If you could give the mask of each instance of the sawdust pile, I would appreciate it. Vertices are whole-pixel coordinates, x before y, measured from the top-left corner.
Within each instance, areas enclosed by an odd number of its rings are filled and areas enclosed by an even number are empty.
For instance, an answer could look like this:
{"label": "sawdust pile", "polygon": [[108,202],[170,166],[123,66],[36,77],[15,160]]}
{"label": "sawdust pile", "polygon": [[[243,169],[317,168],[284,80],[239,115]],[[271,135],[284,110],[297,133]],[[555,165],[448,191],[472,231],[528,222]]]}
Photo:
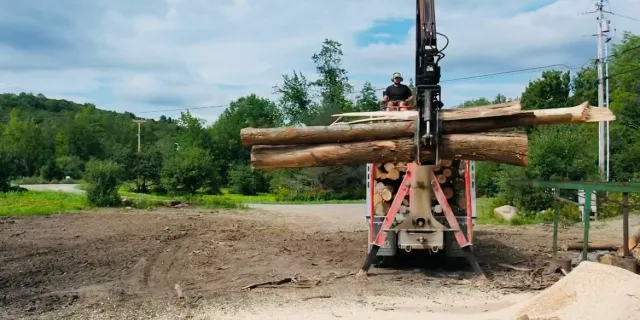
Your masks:
{"label": "sawdust pile", "polygon": [[640,276],[621,268],[592,262],[582,262],[572,272],[541,293],[525,303],[519,312],[519,316],[531,319],[556,317],[563,320],[568,319],[604,319],[613,320],[640,319]]}

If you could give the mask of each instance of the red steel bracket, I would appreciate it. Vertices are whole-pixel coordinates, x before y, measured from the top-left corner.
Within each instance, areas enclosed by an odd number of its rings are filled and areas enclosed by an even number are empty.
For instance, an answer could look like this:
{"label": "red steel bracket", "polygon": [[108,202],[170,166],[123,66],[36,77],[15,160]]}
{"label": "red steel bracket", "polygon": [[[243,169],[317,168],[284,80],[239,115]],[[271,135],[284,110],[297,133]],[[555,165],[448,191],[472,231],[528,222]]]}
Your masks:
{"label": "red steel bracket", "polygon": [[462,248],[470,245],[470,244],[465,237],[449,204],[445,196],[433,170],[431,169],[429,173],[431,184],[437,199],[450,226],[450,228],[455,229],[454,234],[457,242],[460,248]]}
{"label": "red steel bracket", "polygon": [[385,242],[387,234],[385,230],[389,229],[394,221],[402,203],[409,191],[410,183],[412,178],[413,172],[412,168],[410,165],[406,172],[400,187],[388,211],[382,226],[379,231],[373,244],[379,247]]}

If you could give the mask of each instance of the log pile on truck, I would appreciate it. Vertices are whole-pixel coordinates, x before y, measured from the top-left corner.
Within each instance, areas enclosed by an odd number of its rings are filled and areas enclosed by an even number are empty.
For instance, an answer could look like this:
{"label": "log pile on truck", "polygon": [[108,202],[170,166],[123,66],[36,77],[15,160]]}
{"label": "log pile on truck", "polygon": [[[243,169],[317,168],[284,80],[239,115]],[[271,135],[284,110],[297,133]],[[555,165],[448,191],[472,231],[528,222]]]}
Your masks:
{"label": "log pile on truck", "polygon": [[[251,162],[254,169],[298,168],[360,165],[370,163],[395,164],[415,161],[418,152],[421,159],[433,159],[436,151],[424,146],[419,152],[414,137],[417,111],[380,111],[347,113],[335,115],[340,118],[358,118],[362,119],[325,126],[262,128],[245,128],[241,130],[242,145],[251,148]],[[545,125],[612,121],[616,118],[609,109],[590,106],[587,101],[575,107],[532,110],[522,110],[519,100],[501,104],[455,109],[443,109],[440,114],[443,135],[440,142],[439,159],[485,161],[520,166],[527,166],[528,143],[526,134],[517,132],[504,132],[504,130]],[[395,171],[391,169],[391,176],[395,177]]]}
{"label": "log pile on truck", "polygon": [[[390,207],[401,184],[408,167],[406,162],[402,162],[394,163],[390,162],[388,163],[378,163],[374,164],[375,175],[375,181],[373,197],[374,214],[377,216],[386,216]],[[442,159],[432,168],[448,203],[453,210],[461,212],[466,210],[467,203],[465,191],[465,168],[461,165],[460,160],[448,160]],[[443,210],[431,188],[431,201],[430,206],[436,214],[442,214]],[[398,213],[405,214],[410,210],[410,203],[408,194],[403,200]]]}

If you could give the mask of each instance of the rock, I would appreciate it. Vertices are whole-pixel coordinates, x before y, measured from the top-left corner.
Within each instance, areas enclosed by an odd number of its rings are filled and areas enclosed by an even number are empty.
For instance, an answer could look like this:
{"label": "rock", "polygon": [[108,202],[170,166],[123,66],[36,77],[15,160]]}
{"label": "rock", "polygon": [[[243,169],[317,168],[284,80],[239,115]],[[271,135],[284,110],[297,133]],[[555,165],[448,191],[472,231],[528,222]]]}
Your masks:
{"label": "rock", "polygon": [[511,221],[516,215],[517,217],[518,210],[517,208],[509,205],[505,205],[494,209],[494,213],[499,217],[507,221]]}
{"label": "rock", "polygon": [[133,206],[134,203],[133,200],[127,197],[121,197],[121,201],[122,205],[126,207],[130,207]]}
{"label": "rock", "polygon": [[170,207],[174,207],[181,204],[182,202],[178,200],[169,200],[168,202],[168,206]]}
{"label": "rock", "polygon": [[614,257],[610,254],[604,254],[598,259],[601,264],[612,265],[613,265],[613,259]]}

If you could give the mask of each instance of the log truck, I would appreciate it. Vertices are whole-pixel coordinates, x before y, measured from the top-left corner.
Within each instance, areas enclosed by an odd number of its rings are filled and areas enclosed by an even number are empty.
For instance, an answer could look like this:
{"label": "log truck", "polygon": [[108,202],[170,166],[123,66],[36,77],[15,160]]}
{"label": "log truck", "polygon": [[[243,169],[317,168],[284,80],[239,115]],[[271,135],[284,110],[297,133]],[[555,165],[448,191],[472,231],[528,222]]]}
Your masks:
{"label": "log truck", "polygon": [[[421,254],[428,254],[442,252],[449,257],[465,257],[478,274],[482,276],[482,272],[472,250],[472,220],[474,216],[474,165],[472,161],[453,161],[446,159],[440,159],[442,124],[440,113],[442,108],[440,79],[442,74],[439,63],[444,57],[443,49],[447,47],[449,39],[436,31],[434,0],[416,0],[415,79],[414,101],[418,114],[414,144],[417,148],[415,161],[407,163],[367,164],[367,197],[366,216],[369,227],[369,243],[367,257],[358,275],[366,275],[371,265],[397,255],[399,250]],[[451,204],[451,190],[446,185],[447,180],[459,172],[463,178],[458,178],[458,186],[462,185],[463,199],[462,203],[456,206]],[[435,158],[420,159],[420,149],[427,147],[435,151]],[[448,42],[442,50],[438,46],[437,35],[442,36]],[[390,205],[384,206],[384,200],[389,200]],[[442,170],[445,174],[435,174]],[[399,178],[397,172],[403,173]]]}
{"label": "log truck", "polygon": [[[416,0],[416,29],[414,110],[394,111],[351,112],[333,115],[338,118],[331,126],[301,126],[270,128],[244,128],[240,131],[243,146],[251,148],[251,165],[255,169],[298,168],[355,165],[367,164],[367,215],[369,226],[369,250],[359,275],[366,275],[372,264],[381,257],[393,257],[402,250],[428,254],[436,252],[451,256],[463,256],[481,277],[482,272],[472,249],[474,208],[474,194],[473,159],[526,167],[528,161],[528,141],[525,133],[499,132],[494,130],[562,124],[614,121],[616,116],[607,108],[592,108],[587,101],[574,107],[522,110],[519,101],[460,109],[442,109],[439,62],[444,58],[443,49],[448,45],[448,38],[436,31],[434,0]],[[442,36],[447,42],[443,48],[438,48],[437,35]],[[344,118],[355,118],[361,119],[339,122]]]}

